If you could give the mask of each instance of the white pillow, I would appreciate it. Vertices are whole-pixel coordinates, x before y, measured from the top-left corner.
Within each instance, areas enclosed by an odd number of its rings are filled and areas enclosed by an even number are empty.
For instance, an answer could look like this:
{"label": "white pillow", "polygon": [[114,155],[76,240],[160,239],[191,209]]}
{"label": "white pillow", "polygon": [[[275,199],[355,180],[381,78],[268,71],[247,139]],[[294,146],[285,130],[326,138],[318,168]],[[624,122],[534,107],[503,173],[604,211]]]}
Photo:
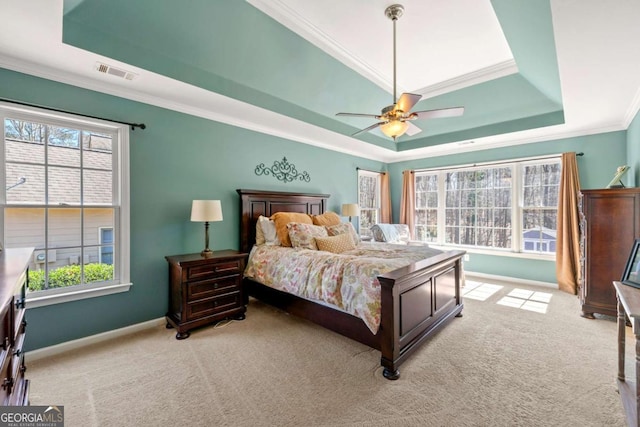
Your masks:
{"label": "white pillow", "polygon": [[258,221],[258,227],[261,227],[264,237],[266,245],[271,245],[280,246],[281,243],[277,235],[274,221],[268,218],[263,216],[259,216]]}
{"label": "white pillow", "polygon": [[[265,240],[263,231],[261,225],[259,221],[256,221],[256,225],[255,244],[258,246],[263,245],[265,244]],[[258,217],[262,219],[262,216]]]}

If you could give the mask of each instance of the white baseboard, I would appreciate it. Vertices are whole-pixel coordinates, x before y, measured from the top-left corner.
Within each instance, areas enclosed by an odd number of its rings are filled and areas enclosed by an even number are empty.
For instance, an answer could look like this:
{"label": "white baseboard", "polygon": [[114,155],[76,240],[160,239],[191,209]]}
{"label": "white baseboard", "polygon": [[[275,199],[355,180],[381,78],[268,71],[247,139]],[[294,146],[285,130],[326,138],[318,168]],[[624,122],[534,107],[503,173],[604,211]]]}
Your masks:
{"label": "white baseboard", "polygon": [[498,283],[502,282],[505,283],[525,285],[545,287],[546,288],[559,289],[558,284],[556,283],[547,282],[504,276],[496,275],[474,272],[469,271],[465,271],[465,279],[475,280],[478,279],[484,281],[490,281],[493,283],[498,282]]}
{"label": "white baseboard", "polygon": [[24,354],[27,362],[53,356],[83,347],[92,344],[123,336],[133,333],[156,327],[160,325],[164,325],[166,321],[164,317],[155,319],[121,328],[93,335],[78,339],[31,351]]}

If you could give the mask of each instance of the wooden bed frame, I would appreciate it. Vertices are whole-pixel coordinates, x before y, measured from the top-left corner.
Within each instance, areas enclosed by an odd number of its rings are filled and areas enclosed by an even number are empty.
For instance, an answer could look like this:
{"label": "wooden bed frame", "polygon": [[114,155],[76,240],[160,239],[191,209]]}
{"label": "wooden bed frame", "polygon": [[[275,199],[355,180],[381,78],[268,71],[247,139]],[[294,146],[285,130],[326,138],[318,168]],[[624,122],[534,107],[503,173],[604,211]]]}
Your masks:
{"label": "wooden bed frame", "polygon": [[[381,364],[384,368],[383,375],[388,379],[398,379],[400,374],[398,368],[417,347],[431,335],[442,328],[454,317],[461,317],[463,306],[460,290],[463,278],[462,263],[464,251],[456,250],[446,252],[385,274],[378,277],[381,287],[381,323],[377,334],[373,335],[362,320],[347,313],[266,286],[247,278],[243,280],[247,304],[250,295],[290,313],[309,320],[338,333],[381,351]],[[249,252],[254,244],[256,223],[260,214],[268,217],[277,212],[298,212],[316,215],[324,213],[329,195],[263,191],[238,189],[241,205],[240,250]]]}

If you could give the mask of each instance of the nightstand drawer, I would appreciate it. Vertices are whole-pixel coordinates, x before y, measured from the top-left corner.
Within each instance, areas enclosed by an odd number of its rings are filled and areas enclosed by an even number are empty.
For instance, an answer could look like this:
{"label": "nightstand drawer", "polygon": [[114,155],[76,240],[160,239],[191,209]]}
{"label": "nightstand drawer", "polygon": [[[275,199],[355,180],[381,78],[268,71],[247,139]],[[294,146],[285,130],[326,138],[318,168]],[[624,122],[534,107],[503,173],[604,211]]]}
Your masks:
{"label": "nightstand drawer", "polygon": [[242,307],[242,300],[240,292],[236,292],[222,296],[197,302],[189,303],[187,305],[187,320],[199,319],[228,311]]}
{"label": "nightstand drawer", "polygon": [[231,276],[218,277],[213,279],[188,283],[186,284],[187,290],[187,301],[191,302],[239,290],[240,282],[240,274],[230,275]]}
{"label": "nightstand drawer", "polygon": [[236,260],[219,261],[187,268],[187,280],[194,280],[205,278],[208,276],[235,273],[240,273],[242,260],[234,259]]}
{"label": "nightstand drawer", "polygon": [[242,275],[248,254],[234,250],[227,249],[213,252],[205,255],[199,253],[169,256],[165,257],[169,264],[169,309],[166,315],[167,327],[176,329],[176,339],[180,340],[188,338],[192,329],[215,323],[226,318],[232,318],[238,320],[244,320],[246,311]]}

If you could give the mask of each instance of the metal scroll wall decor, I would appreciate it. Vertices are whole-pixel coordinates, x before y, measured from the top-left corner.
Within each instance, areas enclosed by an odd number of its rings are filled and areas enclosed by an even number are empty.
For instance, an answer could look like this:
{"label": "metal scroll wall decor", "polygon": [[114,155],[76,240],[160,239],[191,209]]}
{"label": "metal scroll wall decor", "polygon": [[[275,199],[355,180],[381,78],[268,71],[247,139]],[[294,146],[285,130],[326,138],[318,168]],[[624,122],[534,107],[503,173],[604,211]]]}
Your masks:
{"label": "metal scroll wall decor", "polygon": [[285,156],[282,161],[274,161],[272,167],[266,167],[264,163],[257,165],[255,169],[255,175],[272,175],[279,180],[285,183],[297,180],[308,182],[311,180],[310,175],[306,171],[299,173],[294,164],[288,162]]}

